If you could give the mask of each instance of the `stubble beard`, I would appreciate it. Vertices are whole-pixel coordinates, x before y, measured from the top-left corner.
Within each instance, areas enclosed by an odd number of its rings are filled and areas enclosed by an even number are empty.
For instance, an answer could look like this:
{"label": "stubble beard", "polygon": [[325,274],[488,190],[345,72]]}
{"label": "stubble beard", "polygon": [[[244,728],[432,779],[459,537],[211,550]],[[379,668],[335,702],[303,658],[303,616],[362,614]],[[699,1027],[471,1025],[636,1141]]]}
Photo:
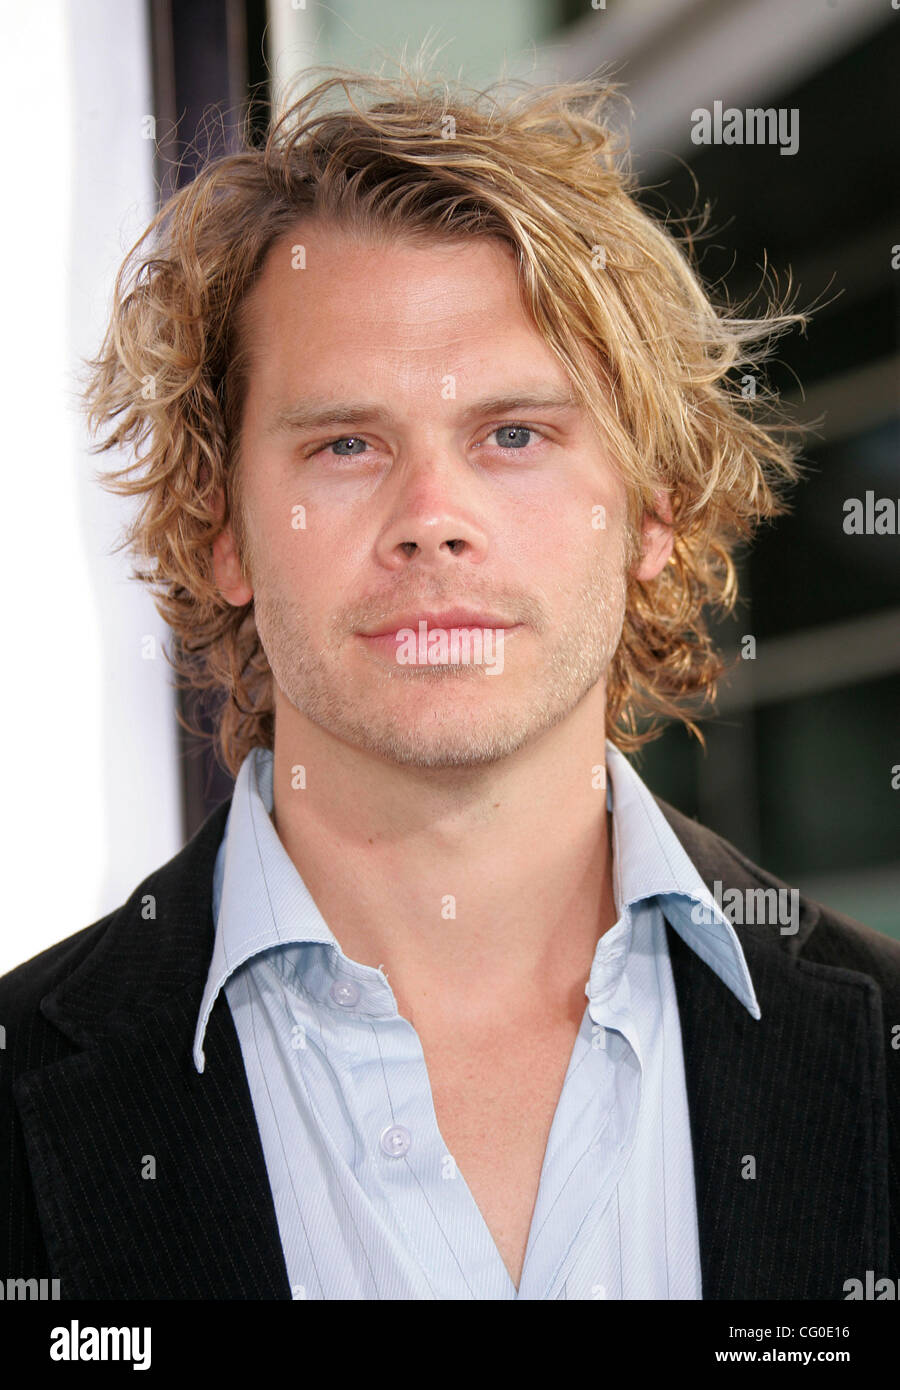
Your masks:
{"label": "stubble beard", "polygon": [[[300,604],[281,593],[273,576],[255,571],[254,613],[258,634],[282,698],[312,723],[346,743],[397,764],[424,769],[468,768],[494,763],[517,752],[531,740],[563,721],[604,677],[620,640],[625,612],[625,545],[615,555],[602,554],[583,584],[557,633],[532,604],[532,625],[506,644],[503,671],[491,676],[485,666],[460,665],[388,668],[383,676],[361,653],[351,655],[351,647],[359,642],[346,618],[333,617],[325,640],[314,640]],[[486,682],[490,688],[472,700],[459,683]],[[523,670],[529,651],[538,655],[532,671]],[[404,694],[411,683],[415,687],[409,700]]]}

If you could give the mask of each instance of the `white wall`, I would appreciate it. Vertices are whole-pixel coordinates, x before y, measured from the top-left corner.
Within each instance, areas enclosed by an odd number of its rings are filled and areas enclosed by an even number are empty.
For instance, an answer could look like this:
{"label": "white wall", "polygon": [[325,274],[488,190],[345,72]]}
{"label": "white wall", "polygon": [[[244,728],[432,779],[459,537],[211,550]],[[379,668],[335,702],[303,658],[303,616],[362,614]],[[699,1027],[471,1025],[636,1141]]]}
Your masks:
{"label": "white wall", "polygon": [[142,137],[141,119],[153,111],[148,36],[142,0],[42,0],[42,4],[6,7],[0,25],[0,143],[5,213],[1,221],[4,317],[0,395],[3,401],[2,658],[3,904],[0,920],[0,973],[89,924],[122,902],[146,873],[169,858],[183,842],[171,670],[160,652],[155,660],[142,659],[142,637],[167,632],[138,582],[127,580],[128,559],[109,552],[134,503],[104,492],[92,479],[94,469],[122,466],[124,457],[92,456],[77,400],[79,358],[97,351],[104,328],[113,278],[121,258],[154,212],[153,144]]}

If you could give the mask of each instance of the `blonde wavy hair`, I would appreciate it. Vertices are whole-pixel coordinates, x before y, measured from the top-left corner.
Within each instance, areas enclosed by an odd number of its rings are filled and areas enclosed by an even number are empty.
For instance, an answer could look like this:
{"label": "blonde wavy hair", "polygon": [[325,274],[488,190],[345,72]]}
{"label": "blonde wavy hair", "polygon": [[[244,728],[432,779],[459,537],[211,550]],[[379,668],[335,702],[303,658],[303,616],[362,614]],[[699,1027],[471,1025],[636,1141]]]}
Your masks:
{"label": "blonde wavy hair", "polygon": [[332,67],[272,120],[263,145],[252,146],[244,127],[238,152],[208,160],[191,182],[168,199],[125,259],[116,278],[110,321],[99,354],[89,360],[84,399],[91,434],[109,430],[92,453],[131,445],[134,463],[96,479],[111,491],[143,499],[121,541],[140,561],[131,576],[150,586],[158,611],[172,630],[176,685],[212,694],[218,705],[213,736],[178,720],[202,738],[214,738],[217,756],[233,777],[252,746],[274,747],[273,677],[256,629],[252,602],[235,608],[218,593],[212,569],[212,542],[229,520],[243,562],[239,443],[249,361],[244,304],[273,242],[309,215],[384,236],[500,238],[514,252],[523,306],[570,376],[577,395],[611,445],[627,489],[631,537],[661,488],[668,494],[674,528],[674,556],[656,579],[643,583],[629,577],[624,628],[607,676],[606,736],[626,753],[658,735],[667,719],[681,720],[699,739],[698,707],[713,699],[724,666],[705,625],[705,609],[731,612],[738,594],[734,552],[760,522],[787,510],[783,492],[800,474],[798,447],[768,390],[745,396],[739,374],[757,369],[777,336],[808,317],[770,299],[762,317],[741,317],[726,304],[717,306],[701,282],[690,231],[678,236],[638,204],[626,136],[612,119],[618,86],[597,80],[468,93],[455,82],[402,68],[397,78]]}

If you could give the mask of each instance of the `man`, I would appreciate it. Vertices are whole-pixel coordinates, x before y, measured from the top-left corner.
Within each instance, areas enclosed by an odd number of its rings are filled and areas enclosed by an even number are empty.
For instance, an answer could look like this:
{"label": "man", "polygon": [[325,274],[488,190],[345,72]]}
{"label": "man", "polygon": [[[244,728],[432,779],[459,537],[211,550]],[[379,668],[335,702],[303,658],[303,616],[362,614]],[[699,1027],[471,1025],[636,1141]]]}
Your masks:
{"label": "man", "polygon": [[[144,446],[110,484],[144,498],[130,535],[177,640],[176,664],[195,686],[222,695],[217,745],[236,787],[174,860],[150,875],[120,909],[11,972],[0,985],[6,1033],[2,1158],[7,1273],[60,1278],[62,1297],[393,1299],[843,1298],[848,1279],[900,1274],[897,1051],[889,1044],[900,1013],[900,946],[790,891],[717,836],[653,797],[626,759],[663,715],[686,719],[690,697],[711,693],[721,668],[703,624],[704,607],[734,602],[733,544],[783,508],[779,489],[797,475],[790,449],[751,415],[727,374],[746,360],[746,345],[801,318],[784,312],[750,324],[713,308],[680,246],[634,201],[599,94],[586,85],[488,109],[423,83],[359,79],[374,101],[322,110],[341,79],[328,79],[287,112],[266,146],[211,163],[147,229],[153,246],[118,278],[113,321],[88,391],[93,424],[117,422],[105,443]],[[733,926],[719,902],[745,903]]]}

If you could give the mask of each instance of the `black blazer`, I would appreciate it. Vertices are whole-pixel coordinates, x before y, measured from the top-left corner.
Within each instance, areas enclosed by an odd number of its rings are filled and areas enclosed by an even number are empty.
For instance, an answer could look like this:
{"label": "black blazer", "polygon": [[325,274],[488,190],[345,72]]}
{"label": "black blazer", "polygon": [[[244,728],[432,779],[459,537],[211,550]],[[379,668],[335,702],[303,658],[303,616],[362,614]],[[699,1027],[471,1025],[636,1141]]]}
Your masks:
{"label": "black blazer", "polygon": [[[224,801],[178,854],[146,878],[120,908],[0,978],[0,1023],[7,1029],[0,1088],[0,1278],[58,1277],[62,1299],[290,1299],[290,1291],[265,1164],[239,1045],[224,992],[213,1007],[206,1039],[207,1071],[196,1074],[191,1047],[213,945],[212,876],[230,802]],[[706,1299],[843,1299],[848,1278],[900,1278],[900,1051],[891,1046],[891,1029],[900,1023],[900,943],[801,897],[799,931],[783,937],[776,927],[737,926],[763,1016],[758,1022],[671,928],[667,929],[681,1022],[695,1170],[703,1293]],[[786,886],[748,861],[730,844],[662,802],[658,803],[707,884],[742,889]],[[156,1178],[140,1176],[147,1155],[156,1159]],[[748,1155],[755,1159],[755,1178],[743,1177]]]}

